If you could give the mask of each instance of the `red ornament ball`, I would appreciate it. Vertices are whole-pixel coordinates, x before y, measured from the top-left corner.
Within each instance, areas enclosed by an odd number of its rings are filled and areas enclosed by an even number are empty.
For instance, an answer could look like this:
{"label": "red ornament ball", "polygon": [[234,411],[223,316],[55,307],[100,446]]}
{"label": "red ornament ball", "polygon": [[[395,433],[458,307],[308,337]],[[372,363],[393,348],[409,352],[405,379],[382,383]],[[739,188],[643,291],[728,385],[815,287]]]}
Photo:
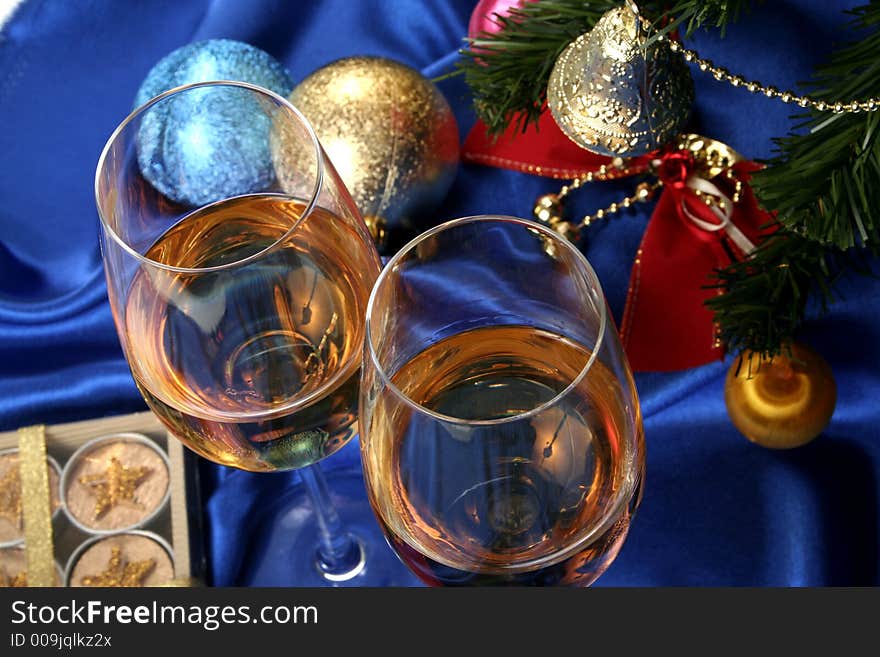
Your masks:
{"label": "red ornament ball", "polygon": [[473,11],[469,21],[468,32],[468,38],[475,39],[482,33],[495,34],[501,29],[496,16],[507,16],[512,8],[518,8],[533,0],[480,0]]}

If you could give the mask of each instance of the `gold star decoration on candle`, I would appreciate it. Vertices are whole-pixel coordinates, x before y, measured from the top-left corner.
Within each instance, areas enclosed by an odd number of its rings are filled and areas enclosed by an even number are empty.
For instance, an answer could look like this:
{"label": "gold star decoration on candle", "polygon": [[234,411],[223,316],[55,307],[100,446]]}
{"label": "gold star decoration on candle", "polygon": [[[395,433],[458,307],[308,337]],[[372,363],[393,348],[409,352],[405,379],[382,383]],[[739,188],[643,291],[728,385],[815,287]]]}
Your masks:
{"label": "gold star decoration on candle", "polygon": [[0,479],[0,517],[6,518],[15,526],[20,527],[22,518],[22,508],[21,485],[19,471],[18,467],[10,467]]}
{"label": "gold star decoration on candle", "polygon": [[96,497],[95,514],[96,519],[121,502],[126,502],[140,508],[139,504],[134,501],[134,496],[137,486],[150,474],[150,468],[144,466],[130,467],[123,464],[116,456],[110,458],[110,466],[102,473],[81,476],[78,482],[90,486]]}
{"label": "gold star decoration on candle", "polygon": [[26,572],[21,572],[13,576],[9,575],[5,567],[0,566],[0,588],[9,587],[27,587],[27,576]]}
{"label": "gold star decoration on candle", "polygon": [[155,559],[133,562],[123,562],[122,551],[120,547],[112,547],[111,556],[106,569],[100,574],[81,577],[82,586],[91,587],[144,587],[143,581],[156,565]]}

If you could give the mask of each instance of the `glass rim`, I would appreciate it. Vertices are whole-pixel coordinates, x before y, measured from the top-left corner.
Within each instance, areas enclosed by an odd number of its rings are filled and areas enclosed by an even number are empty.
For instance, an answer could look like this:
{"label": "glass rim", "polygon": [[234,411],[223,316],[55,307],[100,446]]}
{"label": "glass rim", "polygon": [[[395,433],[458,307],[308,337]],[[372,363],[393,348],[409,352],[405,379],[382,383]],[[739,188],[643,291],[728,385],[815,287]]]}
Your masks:
{"label": "glass rim", "polygon": [[[574,390],[580,384],[592,367],[604,342],[608,326],[607,309],[604,300],[604,292],[594,269],[581,251],[572,243],[554,231],[534,221],[507,215],[487,214],[468,216],[451,220],[438,225],[417,236],[406,244],[386,263],[373,286],[365,312],[364,344],[372,363],[384,385],[388,387],[393,394],[415,410],[444,423],[471,426],[496,426],[529,418],[542,412],[555,405]],[[600,321],[597,340],[587,361],[565,388],[548,400],[528,410],[516,414],[493,419],[466,419],[439,413],[420,404],[407,395],[395,385],[380,362],[374,343],[371,327],[377,293],[393,269],[423,241],[438,234],[465,224],[496,222],[520,224],[524,229],[540,233],[573,255],[578,264],[591,280],[602,302],[597,304]]]}
{"label": "glass rim", "polygon": [[[189,83],[172,88],[148,100],[131,111],[113,131],[102,149],[96,168],[94,184],[95,201],[100,221],[106,234],[126,252],[141,264],[176,273],[189,274],[201,274],[235,269],[251,263],[277,250],[313,212],[323,185],[325,167],[323,151],[313,127],[306,117],[287,99],[264,87],[241,81],[221,79]],[[130,124],[153,106],[173,96],[203,87],[229,87],[245,89],[269,98],[292,113],[303,125],[312,142],[316,161],[315,183],[302,213],[291,226],[270,245],[246,257],[223,264],[206,267],[180,267],[156,261],[140,253],[124,240],[105,218],[101,202],[100,181],[111,147]],[[247,195],[232,195],[213,202],[196,206],[187,215],[215,204]],[[272,193],[277,195],[292,198],[285,194]]]}

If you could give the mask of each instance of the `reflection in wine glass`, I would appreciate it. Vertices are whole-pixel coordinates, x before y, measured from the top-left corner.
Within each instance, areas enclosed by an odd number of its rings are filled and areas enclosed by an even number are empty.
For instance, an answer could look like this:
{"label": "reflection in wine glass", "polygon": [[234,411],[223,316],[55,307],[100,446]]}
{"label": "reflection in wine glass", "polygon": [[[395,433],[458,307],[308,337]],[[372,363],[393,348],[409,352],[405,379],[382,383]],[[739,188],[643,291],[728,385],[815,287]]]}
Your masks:
{"label": "reflection in wine glass", "polygon": [[640,499],[645,457],[642,422],[634,384],[596,276],[582,254],[562,237],[532,222],[508,217],[486,216],[455,220],[428,231],[404,247],[387,265],[374,286],[367,311],[367,329],[360,404],[362,460],[370,501],[392,547],[419,578],[431,585],[513,584],[587,586],[616,558]]}
{"label": "reflection in wine glass", "polygon": [[[380,268],[379,256],[355,206],[304,117],[286,100],[262,88],[239,82],[206,82],[173,89],[138,108],[115,130],[101,155],[96,176],[96,197],[103,228],[102,247],[111,307],[123,349],[139,391],[170,432],[197,453],[217,463],[257,472],[299,469],[310,501],[294,498],[283,526],[293,552],[278,568],[277,584],[392,584],[409,575],[387,549],[364,500],[358,475],[335,488],[336,508],[316,462],[340,450],[357,432],[356,403],[367,297]],[[345,513],[350,527],[344,530],[338,509]]]}

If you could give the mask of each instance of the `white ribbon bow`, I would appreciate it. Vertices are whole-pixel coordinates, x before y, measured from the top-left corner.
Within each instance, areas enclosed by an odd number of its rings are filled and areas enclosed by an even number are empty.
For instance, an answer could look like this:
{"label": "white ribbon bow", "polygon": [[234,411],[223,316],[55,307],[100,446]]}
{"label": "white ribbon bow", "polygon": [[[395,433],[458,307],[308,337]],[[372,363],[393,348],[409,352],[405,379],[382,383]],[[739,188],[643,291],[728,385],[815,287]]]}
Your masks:
{"label": "white ribbon bow", "polygon": [[692,175],[686,181],[686,185],[693,190],[716,197],[721,202],[707,206],[719,220],[717,224],[702,219],[691,212],[682,199],[682,209],[685,215],[698,227],[708,232],[715,232],[724,230],[733,243],[748,257],[755,250],[756,246],[731,220],[734,204],[718,187],[711,182],[698,176]]}

